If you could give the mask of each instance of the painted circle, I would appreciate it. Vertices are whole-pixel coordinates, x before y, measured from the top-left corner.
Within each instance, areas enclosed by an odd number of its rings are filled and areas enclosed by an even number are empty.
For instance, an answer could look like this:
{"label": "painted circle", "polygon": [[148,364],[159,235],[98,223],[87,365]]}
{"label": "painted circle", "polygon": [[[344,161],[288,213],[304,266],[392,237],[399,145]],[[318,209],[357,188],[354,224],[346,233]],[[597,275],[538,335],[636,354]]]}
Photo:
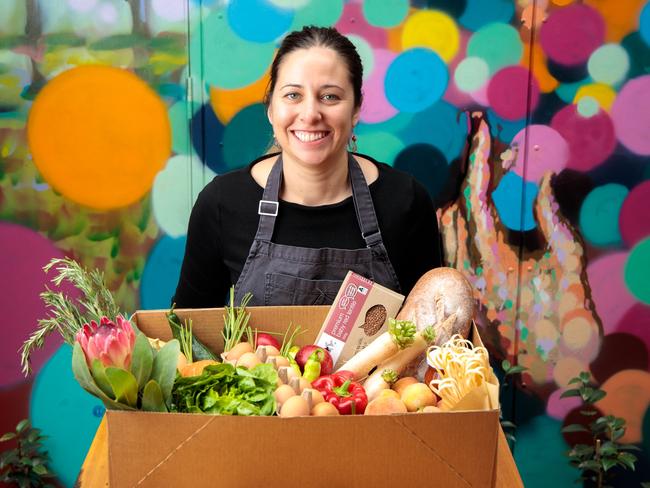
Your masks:
{"label": "painted circle", "polygon": [[40,173],[49,184],[69,199],[88,207],[105,210],[123,207],[138,201],[150,190],[154,177],[163,166],[171,151],[171,132],[166,106],[147,84],[128,71],[106,66],[95,65],[76,67],[64,72],[46,84],[37,97],[31,109],[27,127],[29,146]]}
{"label": "painted circle", "polygon": [[650,236],[650,219],[647,218],[647,212],[650,207],[650,181],[643,181],[632,189],[623,203],[620,214],[619,225],[620,230],[623,240],[628,247],[631,247],[644,238]]}
{"label": "painted circle", "polygon": [[310,25],[314,25],[326,27],[334,25],[340,18],[343,12],[344,4],[344,0],[328,0],[327,2],[317,1],[310,1],[298,0],[299,5],[303,5],[295,11],[293,21],[289,30],[300,30],[303,26]]}
{"label": "painted circle", "polygon": [[266,107],[262,104],[253,104],[243,109],[236,114],[224,130],[223,141],[223,157],[227,170],[243,167],[266,152],[272,137],[273,132],[267,117]]}
{"label": "painted circle", "polygon": [[280,7],[266,0],[232,0],[228,3],[227,10],[227,16],[229,24],[233,31],[244,40],[260,43],[271,42],[281,36],[289,27],[293,20],[293,11],[289,9]]}
{"label": "painted circle", "polygon": [[196,29],[197,34],[190,39],[190,55],[198,59],[204,59],[210,61],[203,63],[205,84],[227,89],[233,89],[247,86],[262,77],[271,63],[276,47],[274,42],[252,42],[239,37],[232,29],[223,10],[219,9],[211,12],[203,21],[203,29]]}
{"label": "painted circle", "polygon": [[252,104],[261,102],[264,98],[270,79],[269,73],[265,73],[260,79],[244,87],[228,90],[215,87],[210,87],[210,103],[215,115],[222,124],[226,124],[242,109]]}
{"label": "painted circle", "polygon": [[[8,222],[0,222],[0,240],[3,244],[3,251],[0,255],[0,268],[3,278],[0,290],[3,302],[2,339],[0,346],[0,385],[3,388],[26,380],[21,370],[18,352],[24,341],[35,331],[38,320],[49,316],[46,307],[38,295],[45,290],[45,284],[55,291],[59,290],[74,300],[79,296],[78,290],[66,282],[60,287],[56,287],[49,281],[56,275],[53,269],[47,276],[42,269],[52,258],[63,258],[64,254],[50,241],[34,230]],[[32,370],[37,373],[49,356],[58,348],[62,341],[58,333],[52,333],[46,340],[43,348],[35,351],[31,356]]]}
{"label": "painted circle", "polygon": [[[223,143],[222,141],[225,128],[217,117],[209,104],[204,104],[195,113],[190,122],[193,149],[204,163],[217,174],[228,170],[223,159]],[[211,137],[204,137],[204,134],[209,134]]]}
{"label": "painted circle", "polygon": [[364,154],[370,155],[377,160],[388,164],[392,166],[396,157],[404,148],[404,144],[398,137],[391,133],[387,132],[371,132],[358,137],[358,152]]}
{"label": "painted circle", "polygon": [[580,358],[572,356],[565,356],[558,359],[553,370],[553,378],[555,382],[559,387],[564,388],[568,387],[569,381],[573,378],[578,376],[580,372],[587,370],[587,365]]}
{"label": "painted circle", "polygon": [[409,9],[409,0],[365,0],[363,3],[363,13],[369,24],[379,27],[388,28],[397,26],[402,22],[408,13]]}
{"label": "painted circle", "polygon": [[601,111],[592,117],[586,118],[579,114],[576,105],[570,104],[556,112],[551,121],[551,127],[559,132],[569,144],[571,154],[566,167],[583,172],[591,170],[607,159],[614,151],[616,144],[616,140],[614,132],[614,126],[607,112]]}
{"label": "painted circle", "polygon": [[364,100],[362,104],[360,116],[361,121],[374,124],[385,121],[395,116],[399,111],[391,105],[386,97],[385,86],[385,81],[386,71],[396,56],[393,52],[382,49],[376,49],[374,52],[374,65],[373,70],[369,77],[364,80],[363,85]]}
{"label": "painted circle", "polygon": [[581,400],[577,397],[570,397],[560,398],[561,395],[566,389],[556,389],[549,397],[547,401],[546,413],[551,417],[558,420],[563,420],[570,411],[578,407],[582,404]]}
{"label": "painted circle", "polygon": [[600,109],[600,105],[596,99],[590,96],[585,96],[580,98],[577,104],[577,112],[581,115],[586,118],[592,117],[598,113]]}
{"label": "painted circle", "polygon": [[354,45],[361,59],[363,68],[363,79],[367,79],[373,71],[374,67],[374,53],[372,48],[365,39],[357,35],[351,34],[347,36]]}
{"label": "painted circle", "polygon": [[462,26],[471,31],[476,31],[486,25],[497,23],[501,23],[508,24],[512,18],[515,11],[515,4],[508,0],[468,0],[465,9],[459,18],[459,22]]}
{"label": "painted circle", "polygon": [[398,110],[408,112],[418,112],[430,106],[441,98],[447,86],[448,80],[447,68],[443,60],[434,52],[425,48],[415,48],[404,52],[397,56],[388,68],[385,81],[386,96],[390,103]]}
{"label": "painted circle", "polygon": [[637,243],[631,250],[625,266],[625,282],[630,292],[640,301],[646,304],[650,304],[650,237],[648,237]]}
{"label": "painted circle", "polygon": [[192,150],[191,142],[189,138],[189,127],[188,122],[200,107],[200,105],[196,103],[189,104],[184,101],[180,101],[173,104],[168,111],[168,115],[172,132],[172,148],[175,153],[180,154],[189,154]]}
{"label": "painted circle", "polygon": [[594,377],[598,383],[602,383],[612,376],[620,371],[628,369],[633,369],[648,370],[648,350],[644,342],[639,338],[629,334],[623,333],[614,333],[604,336],[598,356],[590,365],[590,369]]}
{"label": "painted circle", "polygon": [[173,238],[168,236],[163,236],[152,249],[147,259],[143,273],[140,290],[141,308],[146,309],[166,309],[171,306],[179,276],[185,249],[186,237]]}
{"label": "painted circle", "polygon": [[646,3],[641,12],[639,16],[639,32],[641,37],[648,46],[650,46],[650,3]]}
{"label": "painted circle", "polygon": [[191,210],[191,203],[188,199],[188,189],[192,189],[192,196],[196,195],[204,186],[216,176],[207,166],[203,165],[197,156],[177,155],[169,160],[164,170],[157,175],[152,190],[152,203],[154,215],[159,226],[166,234],[172,237],[178,237],[186,234]]}
{"label": "painted circle", "polygon": [[[371,25],[367,22],[363,14],[361,3],[352,2],[348,2],[344,5],[342,14],[334,26],[342,35],[355,34],[362,36],[373,48],[386,48],[388,43],[388,30]],[[326,4],[329,2],[316,2]]]}
{"label": "painted circle", "polygon": [[512,170],[527,181],[538,182],[548,170],[558,174],[563,170],[569,157],[569,146],[565,139],[554,129],[545,125],[532,124],[521,130],[513,139],[511,143],[511,148],[517,148],[516,156]]}
{"label": "painted circle", "polygon": [[479,89],[485,84],[489,77],[489,67],[483,59],[478,57],[465,57],[458,65],[454,73],[454,80],[458,89],[464,92],[472,92]]}
{"label": "painted circle", "polygon": [[625,78],[629,70],[630,66],[629,56],[626,50],[618,44],[605,44],[594,51],[591,55],[588,62],[588,68],[589,74],[594,81],[612,85],[617,84]]}
{"label": "painted circle", "polygon": [[282,8],[288,8],[295,9],[303,7],[311,1],[309,0],[268,0],[269,2]]}
{"label": "painted circle", "polygon": [[597,306],[597,312],[601,319],[604,334],[613,332],[619,321],[629,308],[637,302],[626,286],[624,278],[624,268],[628,256],[628,252],[611,252],[595,259],[587,264],[587,275],[591,292],[591,299]]}
{"label": "painted circle", "polygon": [[592,7],[582,4],[575,4],[562,8],[552,10],[540,30],[540,43],[546,55],[552,60],[560,64],[571,66],[586,62],[591,54],[603,43],[605,36],[605,23],[599,12]]}
{"label": "painted circle", "polygon": [[580,103],[582,99],[587,97],[591,98],[596,102],[596,106],[608,112],[610,112],[617,95],[616,91],[611,86],[601,83],[593,83],[582,85],[578,88],[573,101],[578,104],[578,112],[585,117],[590,117],[597,114],[598,110],[597,110],[589,115],[582,114],[580,111]]}
{"label": "painted circle", "polygon": [[580,227],[584,238],[593,246],[600,247],[618,246],[623,243],[619,229],[619,217],[622,205],[628,194],[628,188],[615,182],[594,188],[587,196],[583,202],[580,211]]}
{"label": "painted circle", "polygon": [[426,187],[431,197],[434,198],[439,195],[445,185],[448,178],[449,168],[444,155],[435,147],[425,144],[413,144],[404,149],[396,158],[394,164],[395,168],[406,172],[412,175],[421,183]]}
{"label": "painted circle", "polygon": [[30,406],[30,418],[34,427],[40,428],[47,436],[43,442],[44,449],[49,452],[51,461],[48,465],[65,486],[73,486],[104,412],[104,408],[99,399],[83,390],[74,377],[71,369],[72,357],[72,347],[63,343],[37,376],[32,391]]}
{"label": "painted circle", "polygon": [[645,75],[628,81],[620,91],[612,107],[612,117],[616,130],[616,134],[620,142],[633,152],[645,156],[650,155],[650,99],[647,95],[650,91],[650,75]]}
{"label": "painted circle", "polygon": [[[531,182],[526,182],[519,176],[512,172],[508,172],[501,180],[492,195],[494,203],[502,223],[508,228],[512,230],[525,231],[534,229],[537,225],[533,215],[533,204],[538,192],[538,186]],[[525,189],[525,201],[522,209],[522,194]]]}
{"label": "painted circle", "polygon": [[641,303],[633,304],[622,317],[616,326],[615,331],[632,335],[643,341],[648,351],[650,351],[650,306]]}
{"label": "painted circle", "polygon": [[429,48],[438,54],[440,58],[447,62],[454,58],[459,49],[460,41],[460,34],[454,19],[444,12],[431,10],[421,10],[410,15],[404,25],[402,32],[402,48],[405,50],[412,48],[420,47]]}
{"label": "painted circle", "polygon": [[512,25],[501,23],[493,23],[486,26],[475,32],[469,40],[467,48],[467,57],[477,57],[483,59],[488,65],[490,69],[490,73],[494,73],[507,66],[518,65],[522,57],[523,51],[523,46],[518,32]]}
{"label": "painted circle", "polygon": [[650,372],[633,369],[620,371],[608,379],[601,387],[607,394],[605,398],[596,404],[605,414],[621,417],[626,420],[626,432],[618,441],[624,443],[637,443],[641,441],[641,429],[644,415],[650,404]]}
{"label": "painted circle", "polygon": [[490,105],[495,112],[502,117],[508,120],[517,120],[525,117],[528,110],[528,105],[530,102],[530,111],[534,111],[539,101],[539,86],[536,80],[531,74],[528,69],[522,66],[511,66],[502,69],[495,74],[490,81],[487,90],[487,94]]}

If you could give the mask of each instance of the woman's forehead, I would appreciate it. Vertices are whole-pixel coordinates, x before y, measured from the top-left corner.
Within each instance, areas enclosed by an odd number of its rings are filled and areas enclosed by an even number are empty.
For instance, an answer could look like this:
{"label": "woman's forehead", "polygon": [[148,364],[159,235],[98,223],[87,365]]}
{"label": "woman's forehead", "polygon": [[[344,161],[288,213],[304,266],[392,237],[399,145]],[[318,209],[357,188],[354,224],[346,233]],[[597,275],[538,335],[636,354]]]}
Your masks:
{"label": "woman's forehead", "polygon": [[318,46],[305,49],[298,49],[287,54],[279,65],[278,72],[278,84],[282,86],[287,83],[292,84],[301,84],[300,79],[304,82],[308,80],[314,81],[317,80],[322,83],[338,81],[336,84],[345,84],[349,77],[347,68],[344,60],[337,52],[330,48]]}

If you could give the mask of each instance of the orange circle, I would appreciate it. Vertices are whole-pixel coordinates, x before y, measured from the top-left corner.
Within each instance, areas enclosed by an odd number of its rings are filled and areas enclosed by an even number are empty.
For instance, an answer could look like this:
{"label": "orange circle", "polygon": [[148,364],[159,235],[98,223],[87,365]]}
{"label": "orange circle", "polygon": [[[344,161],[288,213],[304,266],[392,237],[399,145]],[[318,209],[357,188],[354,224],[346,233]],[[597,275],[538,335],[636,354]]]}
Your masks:
{"label": "orange circle", "polygon": [[77,67],[64,72],[50,81],[37,96],[30,112],[27,127],[28,142],[35,163],[42,176],[51,186],[70,200],[95,209],[106,210],[128,206],[143,197],[150,189],[156,175],[163,167],[171,152],[171,130],[165,104],[148,85],[131,72],[108,66],[93,65]]}
{"label": "orange circle", "polygon": [[619,442],[630,443],[639,443],[642,439],[642,430],[643,418],[650,404],[650,372],[639,370],[623,370],[613,375],[602,384],[601,389],[607,392],[607,396],[595,405],[606,414],[624,418],[627,426],[625,433]]}
{"label": "orange circle", "polygon": [[222,124],[226,125],[240,110],[249,105],[262,102],[268,84],[270,80],[270,75],[267,71],[260,79],[244,87],[235,89],[225,89],[214,87],[210,87],[210,100],[213,110]]}

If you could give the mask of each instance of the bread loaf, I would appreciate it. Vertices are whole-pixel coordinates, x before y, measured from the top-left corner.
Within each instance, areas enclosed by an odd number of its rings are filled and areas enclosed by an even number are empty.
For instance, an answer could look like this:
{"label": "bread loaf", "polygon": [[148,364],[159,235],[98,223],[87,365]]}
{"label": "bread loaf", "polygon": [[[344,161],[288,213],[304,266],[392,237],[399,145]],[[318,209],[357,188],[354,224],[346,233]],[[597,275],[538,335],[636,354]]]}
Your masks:
{"label": "bread loaf", "polygon": [[472,285],[457,269],[446,267],[431,269],[419,279],[412,290],[408,295],[403,306],[396,317],[399,320],[409,320],[415,323],[418,330],[422,330],[426,327],[432,325],[436,331],[435,344],[439,345],[450,339],[452,335],[459,334],[464,338],[468,337],[475,311],[475,303]]}

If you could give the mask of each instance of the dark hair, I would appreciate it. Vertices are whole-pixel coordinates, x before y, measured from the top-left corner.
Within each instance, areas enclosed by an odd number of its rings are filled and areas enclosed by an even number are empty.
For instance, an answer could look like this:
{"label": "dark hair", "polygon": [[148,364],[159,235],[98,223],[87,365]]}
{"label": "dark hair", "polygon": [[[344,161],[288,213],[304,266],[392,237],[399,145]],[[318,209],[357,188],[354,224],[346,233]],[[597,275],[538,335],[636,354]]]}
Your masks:
{"label": "dark hair", "polygon": [[338,32],[335,28],[327,27],[320,27],[311,25],[303,27],[301,31],[293,31],[284,38],[276,54],[271,66],[270,79],[264,98],[264,103],[268,107],[276,84],[279,67],[285,55],[299,49],[307,49],[313,47],[324,47],[332,49],[338,53],[345,61],[353,88],[355,107],[360,107],[362,102],[362,84],[363,68],[361,59],[353,43],[346,37]]}

